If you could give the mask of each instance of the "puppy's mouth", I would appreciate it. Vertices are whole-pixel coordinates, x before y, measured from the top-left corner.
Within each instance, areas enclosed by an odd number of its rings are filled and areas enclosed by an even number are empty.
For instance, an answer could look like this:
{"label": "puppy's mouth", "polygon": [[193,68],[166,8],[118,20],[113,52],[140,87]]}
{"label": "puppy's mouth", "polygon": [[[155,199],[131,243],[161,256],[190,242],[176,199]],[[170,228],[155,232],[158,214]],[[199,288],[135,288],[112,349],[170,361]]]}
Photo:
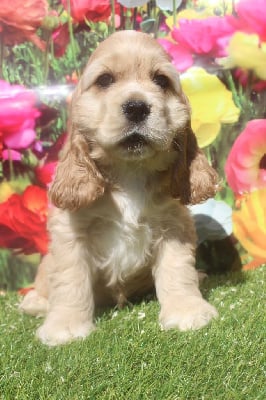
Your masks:
{"label": "puppy's mouth", "polygon": [[133,132],[128,136],[120,141],[119,143],[119,147],[123,150],[134,155],[141,154],[148,145],[149,147],[149,141],[141,134],[137,132]]}

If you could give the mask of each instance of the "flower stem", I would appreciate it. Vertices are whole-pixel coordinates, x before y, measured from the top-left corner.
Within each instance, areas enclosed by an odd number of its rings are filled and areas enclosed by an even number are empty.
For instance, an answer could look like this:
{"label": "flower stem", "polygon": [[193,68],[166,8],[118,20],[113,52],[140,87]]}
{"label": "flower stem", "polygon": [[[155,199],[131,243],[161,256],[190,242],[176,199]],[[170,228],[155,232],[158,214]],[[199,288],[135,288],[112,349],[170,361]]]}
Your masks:
{"label": "flower stem", "polygon": [[0,35],[0,79],[3,79],[4,78],[3,74],[3,70],[4,54],[4,28]]}
{"label": "flower stem", "polygon": [[173,0],[173,26],[176,26],[176,0]]}
{"label": "flower stem", "polygon": [[8,147],[8,156],[9,164],[10,176],[10,180],[13,181],[14,179],[14,169],[13,162],[11,154],[11,151]]}
{"label": "flower stem", "polygon": [[51,32],[47,33],[46,44],[46,46],[44,54],[44,68],[43,79],[43,83],[47,83],[48,76],[49,72],[49,53],[51,42]]}
{"label": "flower stem", "polygon": [[110,33],[114,33],[115,31],[115,1],[113,0],[111,0],[111,20]]}
{"label": "flower stem", "polygon": [[235,104],[240,108],[241,111],[242,107],[241,102],[239,98],[235,84],[232,76],[231,71],[226,70],[225,73],[226,78],[230,89],[232,93]]}
{"label": "flower stem", "polygon": [[76,48],[74,36],[73,31],[73,27],[71,17],[71,9],[70,0],[67,1],[68,20],[68,27],[70,38],[70,44],[72,56],[74,64],[75,71],[77,75],[78,77],[79,75],[79,74],[76,61]]}

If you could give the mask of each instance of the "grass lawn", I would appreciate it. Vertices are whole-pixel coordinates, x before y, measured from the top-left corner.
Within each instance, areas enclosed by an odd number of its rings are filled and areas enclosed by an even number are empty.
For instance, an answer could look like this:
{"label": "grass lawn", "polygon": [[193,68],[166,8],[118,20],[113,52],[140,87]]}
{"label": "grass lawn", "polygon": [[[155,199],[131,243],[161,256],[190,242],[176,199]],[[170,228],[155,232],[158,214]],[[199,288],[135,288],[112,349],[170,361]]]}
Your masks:
{"label": "grass lawn", "polygon": [[48,348],[39,343],[34,337],[34,331],[41,321],[17,312],[18,297],[13,293],[3,294],[0,299],[0,399],[7,400],[23,399],[38,400],[128,399],[153,400],[180,400],[200,399],[204,400],[259,399],[266,399],[265,375],[266,369],[265,346],[265,278],[266,266],[253,272],[237,273],[211,277],[204,283],[203,290],[204,296],[219,309],[220,316],[210,326],[198,331],[182,333],[175,331],[161,332],[157,323],[159,307],[155,300],[147,300],[121,310],[108,309],[97,318],[98,329],[85,340],[56,348]]}

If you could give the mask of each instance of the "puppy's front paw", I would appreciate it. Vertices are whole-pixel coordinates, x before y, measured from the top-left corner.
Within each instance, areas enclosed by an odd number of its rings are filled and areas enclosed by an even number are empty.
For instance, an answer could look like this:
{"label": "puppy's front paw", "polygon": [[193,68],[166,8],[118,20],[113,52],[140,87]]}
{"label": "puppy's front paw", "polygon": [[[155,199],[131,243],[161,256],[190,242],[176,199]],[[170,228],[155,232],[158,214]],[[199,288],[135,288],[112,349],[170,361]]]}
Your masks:
{"label": "puppy's front paw", "polygon": [[203,327],[209,323],[212,319],[218,316],[217,310],[210,304],[202,298],[195,296],[190,296],[181,299],[177,302],[167,307],[167,306],[162,307],[160,314],[160,322],[162,329],[167,330],[174,328],[177,328],[182,331],[199,329]]}
{"label": "puppy's front paw", "polygon": [[85,321],[81,322],[76,320],[67,320],[63,321],[62,319],[58,320],[48,317],[42,326],[37,330],[36,335],[40,339],[42,343],[51,346],[60,345],[72,341],[76,339],[80,339],[84,338],[90,334],[95,328],[94,324],[89,321]]}

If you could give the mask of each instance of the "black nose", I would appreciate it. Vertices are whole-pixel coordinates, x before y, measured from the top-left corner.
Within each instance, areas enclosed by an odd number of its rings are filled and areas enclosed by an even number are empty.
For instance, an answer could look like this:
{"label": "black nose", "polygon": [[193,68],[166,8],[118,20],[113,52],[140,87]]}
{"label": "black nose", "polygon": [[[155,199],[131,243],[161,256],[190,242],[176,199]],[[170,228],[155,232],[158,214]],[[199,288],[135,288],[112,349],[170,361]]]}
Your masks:
{"label": "black nose", "polygon": [[146,103],[142,101],[130,100],[132,101],[128,101],[122,105],[122,108],[123,112],[129,121],[134,122],[140,122],[145,120],[146,118],[150,113],[150,106]]}

